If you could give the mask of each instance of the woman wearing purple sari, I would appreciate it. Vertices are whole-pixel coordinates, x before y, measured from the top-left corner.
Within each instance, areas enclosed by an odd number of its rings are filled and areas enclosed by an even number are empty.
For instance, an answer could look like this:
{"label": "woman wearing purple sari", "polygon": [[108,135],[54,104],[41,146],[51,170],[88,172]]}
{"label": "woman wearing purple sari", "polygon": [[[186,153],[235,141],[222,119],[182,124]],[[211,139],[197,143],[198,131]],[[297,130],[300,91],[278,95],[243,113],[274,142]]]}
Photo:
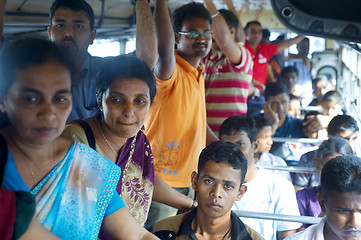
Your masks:
{"label": "woman wearing purple sari", "polygon": [[99,113],[95,116],[87,119],[74,122],[67,125],[62,135],[67,138],[84,143],[94,148],[98,153],[112,161],[122,169],[122,175],[116,188],[126,206],[137,222],[143,225],[146,221],[150,205],[151,199],[170,205],[179,209],[186,210],[193,206],[193,200],[174,190],[154,175],[154,165],[150,145],[143,131],[143,124],[156,93],[156,82],[150,69],[142,60],[128,56],[119,56],[110,59],[104,64],[102,73],[96,84],[97,98]]}

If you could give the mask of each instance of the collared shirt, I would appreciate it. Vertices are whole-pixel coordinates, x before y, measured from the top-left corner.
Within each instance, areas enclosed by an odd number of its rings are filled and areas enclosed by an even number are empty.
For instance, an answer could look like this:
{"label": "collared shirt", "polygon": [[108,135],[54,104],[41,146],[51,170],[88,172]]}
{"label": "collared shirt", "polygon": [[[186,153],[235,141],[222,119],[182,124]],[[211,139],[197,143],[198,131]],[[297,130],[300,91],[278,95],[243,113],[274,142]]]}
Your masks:
{"label": "collared shirt", "polygon": [[95,90],[96,80],[100,74],[102,64],[105,62],[106,58],[96,57],[92,56],[88,53],[82,64],[82,67],[80,72],[74,75],[72,82],[72,101],[73,105],[72,110],[68,118],[68,122],[79,119],[87,118],[95,115],[97,111],[96,105],[97,106]]}
{"label": "collared shirt", "polygon": [[323,235],[325,225],[327,220],[325,216],[318,224],[312,225],[304,230],[296,233],[284,239],[285,240],[324,240],[324,233]]}
{"label": "collared shirt", "polygon": [[[192,227],[194,221],[196,216],[197,207],[189,212],[168,218],[163,220],[157,224],[154,230],[156,236],[160,237],[163,240],[169,240],[173,239],[184,240],[198,240]],[[264,238],[252,229],[243,223],[235,213],[231,211],[231,220],[232,224],[231,233],[231,238],[229,239],[236,240],[250,240],[252,239],[257,240],[261,240]]]}

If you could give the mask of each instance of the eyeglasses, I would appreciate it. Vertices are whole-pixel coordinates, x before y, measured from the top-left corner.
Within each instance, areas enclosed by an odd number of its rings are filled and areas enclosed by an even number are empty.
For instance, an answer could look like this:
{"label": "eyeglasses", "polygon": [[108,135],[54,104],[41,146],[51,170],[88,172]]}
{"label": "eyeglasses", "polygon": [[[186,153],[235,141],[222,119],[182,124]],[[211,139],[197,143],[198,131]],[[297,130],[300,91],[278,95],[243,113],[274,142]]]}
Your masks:
{"label": "eyeglasses", "polygon": [[195,31],[191,31],[187,32],[178,32],[178,34],[184,35],[189,37],[191,38],[195,38],[199,37],[200,34],[204,37],[207,38],[212,38],[212,32],[208,31],[207,31],[200,33],[199,32]]}

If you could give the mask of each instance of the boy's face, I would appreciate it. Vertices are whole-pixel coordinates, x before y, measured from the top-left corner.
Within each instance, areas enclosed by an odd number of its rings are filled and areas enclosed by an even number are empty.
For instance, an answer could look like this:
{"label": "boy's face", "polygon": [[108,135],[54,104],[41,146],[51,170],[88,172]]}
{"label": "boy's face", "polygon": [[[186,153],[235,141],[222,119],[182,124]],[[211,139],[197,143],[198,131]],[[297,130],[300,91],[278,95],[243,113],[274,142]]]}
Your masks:
{"label": "boy's face", "polygon": [[259,131],[257,136],[258,148],[258,152],[261,153],[265,153],[269,152],[271,148],[273,143],[272,138],[272,130],[271,126],[265,126]]}
{"label": "boy's face", "polygon": [[253,162],[254,154],[258,149],[257,148],[257,144],[255,143],[252,144],[249,137],[247,133],[243,131],[239,132],[234,132],[230,135],[221,135],[221,140],[224,141],[230,142],[236,144],[242,152],[245,157],[246,157],[248,165],[250,166]]}
{"label": "boy's face", "polygon": [[210,23],[207,19],[200,17],[194,17],[196,18],[184,19],[183,21],[182,32],[189,33],[187,32],[193,31],[198,32],[199,36],[195,38],[192,38],[188,36],[175,33],[175,37],[178,51],[186,60],[193,58],[202,58],[206,56],[211,48],[212,38],[208,38],[204,37],[202,33],[211,31],[211,27]]}
{"label": "boy's face", "polygon": [[335,88],[326,80],[322,80],[313,85],[313,89],[316,96],[319,101],[321,102],[323,95],[324,95],[329,91],[333,90]]}
{"label": "boy's face", "polygon": [[324,231],[324,235],[326,235],[333,239],[352,240],[361,240],[361,194],[357,192],[342,192],[332,191],[326,199],[322,194],[318,194],[318,199],[323,212],[327,213],[326,214],[327,222]]}
{"label": "boy's face", "polygon": [[240,200],[246,190],[246,186],[241,186],[241,169],[234,169],[229,163],[217,163],[209,159],[205,164],[202,170],[197,175],[196,171],[192,173],[192,186],[196,193],[198,204],[198,209],[197,213],[212,219],[218,218],[224,216],[231,211],[234,202]]}
{"label": "boy's face", "polygon": [[324,101],[326,102],[322,102],[323,114],[332,118],[340,114],[342,114],[342,105],[336,102],[332,101]]}
{"label": "boy's face", "polygon": [[291,72],[284,74],[284,75],[281,79],[281,80],[287,87],[290,91],[293,91],[295,87],[295,86],[298,82],[299,80],[299,76],[295,73],[297,72]]}
{"label": "boy's face", "polygon": [[289,107],[289,113],[288,111],[289,116],[296,118],[300,118],[301,116],[301,105],[299,100],[293,99],[294,100],[290,100]]}

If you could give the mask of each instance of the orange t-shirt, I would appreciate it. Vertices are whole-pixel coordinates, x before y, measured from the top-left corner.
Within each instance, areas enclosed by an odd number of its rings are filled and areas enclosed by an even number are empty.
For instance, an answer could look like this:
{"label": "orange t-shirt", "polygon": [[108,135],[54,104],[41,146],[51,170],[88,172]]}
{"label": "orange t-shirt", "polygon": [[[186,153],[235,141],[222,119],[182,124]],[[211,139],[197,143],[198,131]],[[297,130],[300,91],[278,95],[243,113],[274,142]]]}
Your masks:
{"label": "orange t-shirt", "polygon": [[151,144],[154,160],[155,170],[155,174],[172,187],[181,188],[190,186],[191,182],[191,173],[197,169],[199,155],[206,143],[206,118],[205,95],[204,80],[201,67],[195,68],[189,64],[186,60],[175,54],[176,58],[176,65],[175,70],[172,76],[169,80],[164,81],[157,79],[157,93],[155,97],[154,103],[151,107],[145,123],[146,134]]}

